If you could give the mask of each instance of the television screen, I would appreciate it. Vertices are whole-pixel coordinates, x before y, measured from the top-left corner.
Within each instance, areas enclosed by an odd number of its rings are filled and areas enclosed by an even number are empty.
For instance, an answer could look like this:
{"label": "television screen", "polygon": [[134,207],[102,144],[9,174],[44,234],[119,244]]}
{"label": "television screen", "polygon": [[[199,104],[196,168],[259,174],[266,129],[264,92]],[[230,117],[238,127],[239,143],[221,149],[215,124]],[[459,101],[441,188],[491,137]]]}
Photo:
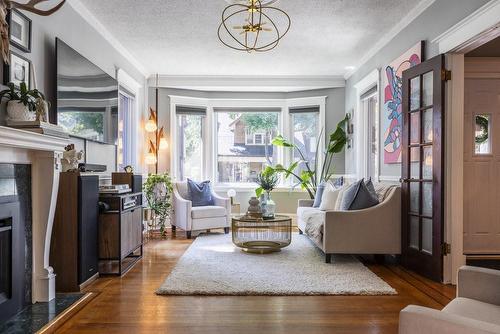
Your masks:
{"label": "television screen", "polygon": [[62,126],[67,131],[74,136],[110,144],[116,144],[118,131],[118,84],[116,80],[73,49],[61,40],[56,38],[57,60],[57,124]]}

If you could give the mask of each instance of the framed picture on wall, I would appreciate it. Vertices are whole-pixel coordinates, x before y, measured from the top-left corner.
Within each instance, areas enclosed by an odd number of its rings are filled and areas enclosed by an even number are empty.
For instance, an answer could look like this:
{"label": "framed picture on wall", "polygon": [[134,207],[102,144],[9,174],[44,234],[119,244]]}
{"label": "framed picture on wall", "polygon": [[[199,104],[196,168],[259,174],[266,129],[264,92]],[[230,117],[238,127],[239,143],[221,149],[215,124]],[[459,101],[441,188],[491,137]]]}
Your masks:
{"label": "framed picture on wall", "polygon": [[9,33],[9,39],[11,44],[22,51],[27,53],[31,52],[31,42],[32,26],[32,22],[26,15],[15,9],[10,10],[8,15]]}
{"label": "framed picture on wall", "polygon": [[10,82],[14,83],[16,87],[19,87],[22,82],[25,82],[29,90],[31,87],[31,75],[30,77],[31,69],[31,61],[11,51],[10,54],[10,65],[4,64],[4,85]]}

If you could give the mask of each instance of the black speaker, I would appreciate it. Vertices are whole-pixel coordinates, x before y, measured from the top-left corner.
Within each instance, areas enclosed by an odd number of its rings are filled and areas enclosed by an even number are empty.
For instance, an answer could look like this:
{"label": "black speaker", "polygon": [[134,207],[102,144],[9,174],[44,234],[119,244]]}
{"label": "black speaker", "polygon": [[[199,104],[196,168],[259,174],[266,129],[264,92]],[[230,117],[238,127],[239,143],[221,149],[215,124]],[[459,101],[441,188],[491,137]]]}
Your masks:
{"label": "black speaker", "polygon": [[98,176],[80,176],[78,180],[78,215],[79,219],[78,232],[78,239],[79,243],[78,252],[79,257],[78,270],[78,283],[80,284],[86,281],[98,272],[98,234],[99,209],[98,205],[99,197],[98,188],[99,184],[99,180]]}
{"label": "black speaker", "polygon": [[133,175],[132,184],[132,192],[136,193],[141,192],[142,192],[142,182],[143,180],[142,175]]}

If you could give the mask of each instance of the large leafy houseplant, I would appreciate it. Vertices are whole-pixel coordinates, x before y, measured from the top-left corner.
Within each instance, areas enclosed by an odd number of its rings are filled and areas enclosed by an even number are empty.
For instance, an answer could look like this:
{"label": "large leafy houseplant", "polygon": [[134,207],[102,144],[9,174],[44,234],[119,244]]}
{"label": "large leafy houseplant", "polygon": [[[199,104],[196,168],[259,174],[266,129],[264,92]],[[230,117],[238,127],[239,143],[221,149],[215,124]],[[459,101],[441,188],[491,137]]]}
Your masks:
{"label": "large leafy houseplant", "polygon": [[[333,159],[335,155],[343,151],[347,142],[346,125],[348,119],[347,117],[338,123],[336,129],[328,138],[328,142],[323,153],[323,162],[322,166],[313,166],[299,146],[292,141],[287,140],[282,136],[277,136],[272,140],[273,145],[290,149],[296,151],[300,158],[287,167],[279,164],[271,168],[276,172],[284,174],[285,178],[293,177],[296,181],[296,186],[300,186],[303,190],[307,191],[311,199],[315,198],[317,188],[321,183],[330,179],[333,173],[332,170]],[[320,147],[320,139],[316,142],[315,161],[318,161],[318,156],[321,152]],[[301,171],[297,171],[299,166],[305,166]],[[324,134],[321,130],[319,138]]]}
{"label": "large leafy houseplant", "polygon": [[171,201],[173,189],[172,181],[168,173],[162,174],[150,174],[147,179],[143,187],[145,195],[149,208],[153,211],[157,225],[159,225],[161,234],[165,235],[165,223],[171,212],[172,208],[172,201]]}

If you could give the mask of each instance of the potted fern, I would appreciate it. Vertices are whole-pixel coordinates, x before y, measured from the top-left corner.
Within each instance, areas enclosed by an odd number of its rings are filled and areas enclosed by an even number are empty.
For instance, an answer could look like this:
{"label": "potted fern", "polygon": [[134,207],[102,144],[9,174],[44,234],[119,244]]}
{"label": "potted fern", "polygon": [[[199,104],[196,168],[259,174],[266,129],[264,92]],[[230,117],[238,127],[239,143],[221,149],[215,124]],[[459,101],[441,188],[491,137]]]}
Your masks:
{"label": "potted fern", "polygon": [[18,89],[13,82],[7,84],[8,88],[0,92],[0,100],[7,99],[7,115],[9,120],[18,121],[34,121],[37,117],[36,111],[39,107],[39,103],[45,103],[45,96],[39,91],[37,89],[29,90],[25,82],[22,82]]}

